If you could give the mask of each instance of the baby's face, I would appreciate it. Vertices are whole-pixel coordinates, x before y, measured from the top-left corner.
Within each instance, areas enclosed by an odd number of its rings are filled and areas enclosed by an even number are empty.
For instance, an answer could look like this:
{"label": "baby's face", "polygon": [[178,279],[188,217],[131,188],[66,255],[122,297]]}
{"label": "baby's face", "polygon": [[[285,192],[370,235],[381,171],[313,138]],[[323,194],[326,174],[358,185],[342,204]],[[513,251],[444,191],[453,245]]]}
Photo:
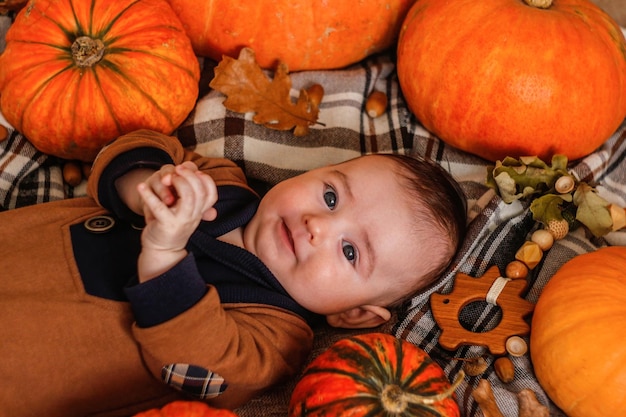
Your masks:
{"label": "baby's face", "polygon": [[244,231],[244,243],[247,249],[256,254],[275,275],[290,295],[303,306],[313,312],[326,315],[340,312],[364,305],[384,306],[402,297],[417,278],[422,276],[428,261],[428,243],[431,232],[416,233],[414,215],[407,199],[407,192],[397,176],[393,162],[379,156],[370,156],[314,170],[280,183],[270,190],[261,202],[258,211]]}

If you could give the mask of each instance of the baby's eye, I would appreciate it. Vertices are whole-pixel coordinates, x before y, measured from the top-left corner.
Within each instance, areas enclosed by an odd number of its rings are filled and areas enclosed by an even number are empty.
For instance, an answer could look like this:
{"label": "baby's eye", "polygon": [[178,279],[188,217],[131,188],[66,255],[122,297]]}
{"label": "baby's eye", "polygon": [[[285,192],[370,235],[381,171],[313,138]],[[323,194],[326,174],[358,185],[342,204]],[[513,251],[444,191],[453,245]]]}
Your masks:
{"label": "baby's eye", "polygon": [[347,260],[353,264],[355,263],[357,255],[356,250],[353,245],[347,242],[343,242],[342,246],[342,250],[344,255]]}
{"label": "baby's eye", "polygon": [[337,196],[335,190],[330,187],[327,187],[324,192],[323,198],[327,206],[332,210],[334,209],[337,203]]}

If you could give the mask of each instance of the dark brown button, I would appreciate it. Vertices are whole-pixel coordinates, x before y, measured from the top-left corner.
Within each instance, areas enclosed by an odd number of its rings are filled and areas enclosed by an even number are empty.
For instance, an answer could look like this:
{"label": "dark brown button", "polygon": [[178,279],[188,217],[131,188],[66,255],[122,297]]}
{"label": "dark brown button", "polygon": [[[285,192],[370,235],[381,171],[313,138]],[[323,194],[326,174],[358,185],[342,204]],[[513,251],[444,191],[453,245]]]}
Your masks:
{"label": "dark brown button", "polygon": [[95,216],[85,221],[84,225],[87,230],[93,233],[103,233],[109,230],[115,225],[115,221],[112,217],[104,215],[98,215],[100,216]]}

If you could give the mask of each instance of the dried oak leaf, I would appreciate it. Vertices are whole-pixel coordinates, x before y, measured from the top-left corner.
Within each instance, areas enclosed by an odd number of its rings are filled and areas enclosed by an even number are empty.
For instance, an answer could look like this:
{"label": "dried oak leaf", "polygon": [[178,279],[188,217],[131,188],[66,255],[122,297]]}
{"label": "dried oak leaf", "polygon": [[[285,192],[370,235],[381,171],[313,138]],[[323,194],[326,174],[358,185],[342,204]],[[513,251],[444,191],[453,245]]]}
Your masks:
{"label": "dried oak leaf", "polygon": [[316,101],[310,99],[306,90],[302,89],[297,101],[293,103],[290,96],[291,82],[286,64],[280,62],[271,81],[256,62],[254,51],[249,48],[243,48],[237,59],[225,55],[215,69],[215,74],[209,86],[227,96],[223,104],[227,109],[241,113],[254,112],[253,122],[277,130],[289,130],[295,128],[293,133],[297,136],[305,135],[309,131],[309,127],[317,122],[319,109]]}
{"label": "dried oak leaf", "polygon": [[610,214],[608,201],[598,195],[596,190],[585,183],[580,183],[574,194],[573,199],[577,207],[576,215],[576,219],[586,226],[590,230],[594,236],[599,237],[604,235],[612,231],[613,220]]}
{"label": "dried oak leaf", "polygon": [[548,190],[554,188],[555,181],[561,176],[567,174],[567,158],[563,155],[555,155],[552,159],[550,167],[540,159],[534,156],[530,157],[522,157],[518,159],[508,157],[501,161],[496,161],[496,165],[487,167],[488,173],[487,184],[496,190],[507,204],[516,200],[523,199],[533,195],[542,194]]}
{"label": "dried oak leaf", "polygon": [[597,193],[595,188],[583,182],[577,182],[573,192],[558,193],[555,186],[558,179],[568,174],[567,167],[567,158],[563,155],[555,155],[550,166],[537,157],[524,157],[517,159],[508,157],[487,168],[487,184],[498,192],[504,202],[509,203],[521,199],[532,198],[530,209],[533,215],[533,219],[548,226],[552,220],[561,221],[566,220],[570,227],[579,223],[585,226],[594,236],[599,237],[612,231],[613,221],[609,208],[609,203]]}

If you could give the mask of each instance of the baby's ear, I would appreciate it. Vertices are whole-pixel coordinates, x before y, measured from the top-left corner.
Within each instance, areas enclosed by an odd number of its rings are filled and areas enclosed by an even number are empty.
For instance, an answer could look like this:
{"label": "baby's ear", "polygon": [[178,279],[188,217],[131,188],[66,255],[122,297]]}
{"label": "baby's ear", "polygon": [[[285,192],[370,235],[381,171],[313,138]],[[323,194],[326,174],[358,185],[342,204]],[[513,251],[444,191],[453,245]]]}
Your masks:
{"label": "baby's ear", "polygon": [[391,312],[386,308],[378,306],[368,305],[358,307],[339,313],[329,315],[326,317],[328,324],[334,327],[351,329],[370,328],[376,327],[388,321],[391,317]]}

